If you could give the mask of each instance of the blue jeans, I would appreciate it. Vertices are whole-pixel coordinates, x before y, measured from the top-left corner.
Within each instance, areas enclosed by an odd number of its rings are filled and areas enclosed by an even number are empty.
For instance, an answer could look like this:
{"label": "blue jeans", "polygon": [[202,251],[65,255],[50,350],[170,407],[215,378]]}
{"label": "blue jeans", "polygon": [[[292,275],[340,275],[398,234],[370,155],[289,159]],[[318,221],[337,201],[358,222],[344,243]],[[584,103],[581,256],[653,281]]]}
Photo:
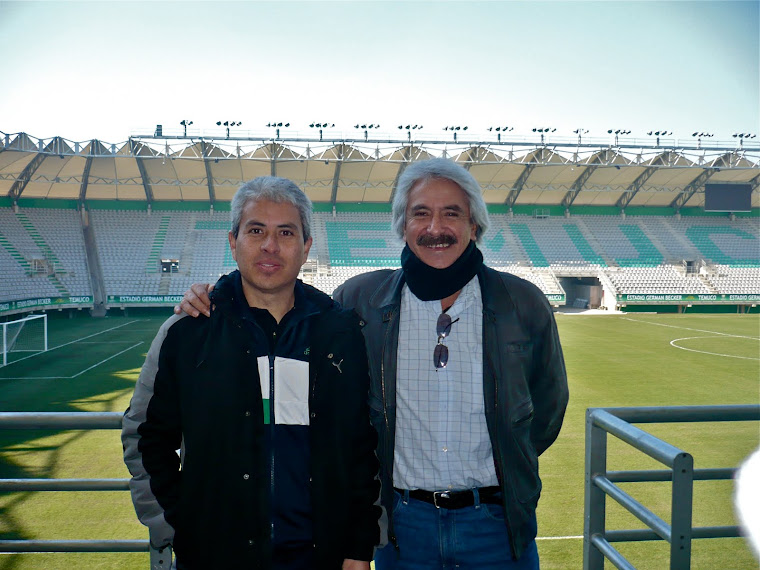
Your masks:
{"label": "blue jeans", "polygon": [[480,570],[539,570],[539,560],[535,540],[530,544],[519,560],[512,560],[503,509],[500,505],[479,504],[476,497],[476,505],[455,510],[439,509],[433,505],[394,493],[393,526],[399,549],[390,544],[375,553],[375,570],[475,569]]}

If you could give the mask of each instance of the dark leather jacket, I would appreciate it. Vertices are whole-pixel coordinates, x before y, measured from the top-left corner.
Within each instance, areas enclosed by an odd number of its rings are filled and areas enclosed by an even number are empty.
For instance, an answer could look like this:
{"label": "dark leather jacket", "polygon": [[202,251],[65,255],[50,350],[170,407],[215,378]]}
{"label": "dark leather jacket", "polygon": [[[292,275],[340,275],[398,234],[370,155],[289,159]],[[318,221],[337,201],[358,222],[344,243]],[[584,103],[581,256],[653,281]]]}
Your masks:
{"label": "dark leather jacket", "polygon": [[[518,559],[527,545],[536,535],[535,512],[541,489],[537,459],[554,441],[559,434],[568,400],[568,388],[563,356],[553,313],[543,293],[534,285],[511,274],[499,272],[483,266],[478,273],[483,303],[483,373],[486,419],[492,445],[494,463],[502,491],[503,503],[513,556]],[[393,461],[395,437],[397,352],[401,293],[404,283],[402,270],[381,270],[353,277],[335,291],[334,298],[346,307],[355,309],[366,323],[363,329],[370,361],[370,408],[379,436],[378,453],[381,463],[382,501],[387,513],[392,513],[393,495]],[[389,539],[394,542],[392,524],[390,520]]]}

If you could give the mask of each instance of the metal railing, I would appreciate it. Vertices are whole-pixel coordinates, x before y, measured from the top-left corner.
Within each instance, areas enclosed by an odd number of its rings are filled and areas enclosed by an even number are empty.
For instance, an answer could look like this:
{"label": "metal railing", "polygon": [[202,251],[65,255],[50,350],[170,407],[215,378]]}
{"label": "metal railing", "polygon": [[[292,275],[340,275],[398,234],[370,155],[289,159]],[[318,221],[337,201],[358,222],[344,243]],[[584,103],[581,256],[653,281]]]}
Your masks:
{"label": "metal railing", "polygon": [[[91,540],[0,540],[0,552],[10,553],[37,552],[63,552],[67,553],[82,552],[150,552],[150,569],[155,570],[170,568],[172,563],[172,549],[168,547],[159,550],[150,545],[149,540],[129,540],[93,539]],[[0,412],[0,430],[26,430],[30,429],[59,430],[79,430],[122,429],[122,413],[116,412]],[[0,492],[77,491],[129,491],[129,479],[41,479],[23,478],[21,479],[0,479]]]}
{"label": "metal railing", "polygon": [[[670,545],[670,569],[689,569],[691,564],[691,543],[693,539],[739,537],[738,526],[703,527],[692,528],[693,481],[698,480],[731,480],[736,468],[693,469],[693,456],[630,424],[635,423],[676,423],[699,422],[754,421],[760,420],[760,405],[732,405],[727,406],[648,407],[628,408],[589,408],[586,415],[585,487],[584,570],[603,570],[605,557],[620,570],[635,570],[634,566],[610,543],[655,540],[666,540]],[[672,481],[671,520],[669,524],[620,488],[616,483]],[[607,471],[607,437],[608,433],[667,466],[668,470]],[[651,529],[607,530],[605,508],[608,495]]]}

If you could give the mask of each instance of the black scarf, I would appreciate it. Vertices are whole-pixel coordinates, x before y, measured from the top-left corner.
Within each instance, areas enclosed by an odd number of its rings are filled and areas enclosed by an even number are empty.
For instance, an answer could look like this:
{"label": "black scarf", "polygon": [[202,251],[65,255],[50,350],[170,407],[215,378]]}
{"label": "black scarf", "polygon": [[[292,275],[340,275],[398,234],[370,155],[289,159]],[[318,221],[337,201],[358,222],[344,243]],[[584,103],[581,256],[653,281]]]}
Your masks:
{"label": "black scarf", "polygon": [[426,301],[443,299],[462,289],[476,274],[482,265],[483,259],[482,254],[476,246],[475,242],[471,240],[468,246],[459,258],[449,267],[442,269],[437,269],[425,264],[405,245],[401,255],[401,263],[406,282],[414,295],[421,300]]}

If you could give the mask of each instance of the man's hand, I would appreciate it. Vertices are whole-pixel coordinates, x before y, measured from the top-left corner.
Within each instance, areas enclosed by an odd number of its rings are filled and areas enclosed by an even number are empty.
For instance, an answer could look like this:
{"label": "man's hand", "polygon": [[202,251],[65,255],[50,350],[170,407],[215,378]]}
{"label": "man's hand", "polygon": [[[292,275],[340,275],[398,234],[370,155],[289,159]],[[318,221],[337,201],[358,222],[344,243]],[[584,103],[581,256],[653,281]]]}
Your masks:
{"label": "man's hand", "polygon": [[362,561],[350,559],[344,559],[342,570],[370,570],[370,561]]}
{"label": "man's hand", "polygon": [[214,288],[213,284],[194,283],[189,290],[185,292],[183,299],[179,305],[174,307],[174,314],[181,314],[183,311],[191,317],[198,317],[201,313],[208,317],[210,316],[211,303],[208,295]]}

